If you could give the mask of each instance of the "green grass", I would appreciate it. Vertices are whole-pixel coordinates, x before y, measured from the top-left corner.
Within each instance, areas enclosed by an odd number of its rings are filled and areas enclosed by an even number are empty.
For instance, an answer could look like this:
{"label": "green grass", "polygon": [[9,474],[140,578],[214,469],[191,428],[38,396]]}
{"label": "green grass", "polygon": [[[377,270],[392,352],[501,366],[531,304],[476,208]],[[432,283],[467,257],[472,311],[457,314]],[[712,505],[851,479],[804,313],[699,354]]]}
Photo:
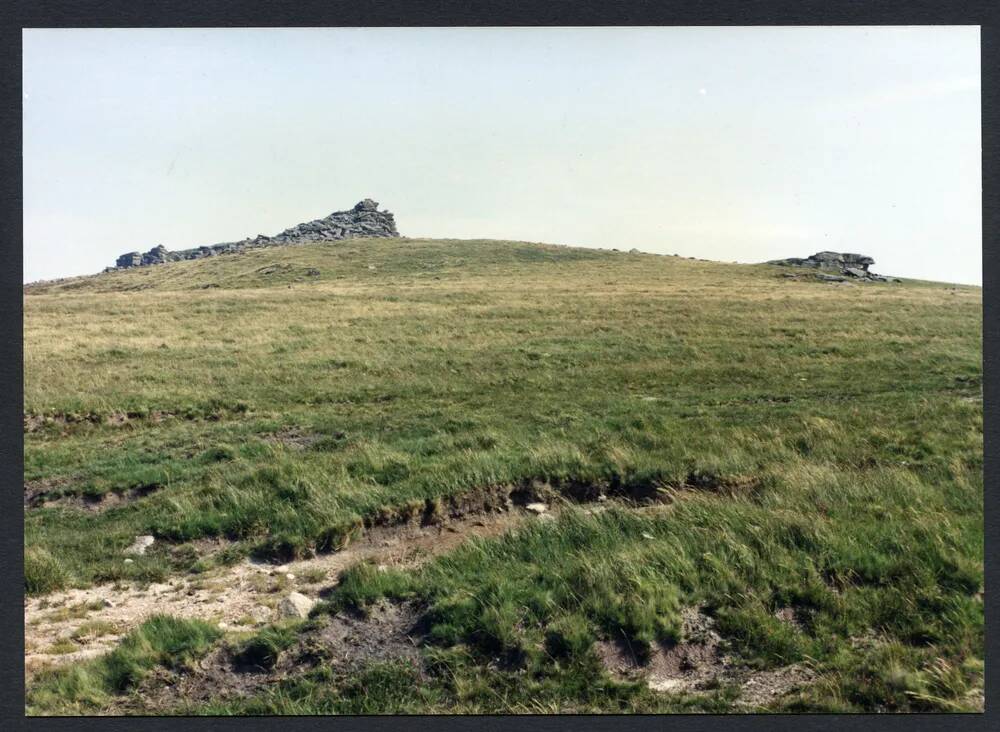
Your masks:
{"label": "green grass", "polygon": [[297,635],[296,631],[301,623],[284,623],[269,626],[239,644],[233,655],[235,662],[243,666],[247,666],[258,669],[271,669],[276,665],[282,652],[295,642]]}
{"label": "green grass", "polygon": [[[230,539],[232,560],[251,551],[283,559],[345,544],[364,522],[411,514],[436,501],[488,486],[540,482],[671,486],[697,474],[729,479],[754,490],[687,496],[661,516],[616,512],[600,517],[579,516],[455,552],[410,575],[354,569],[333,599],[334,607],[359,606],[385,595],[415,597],[427,606],[436,674],[428,696],[401,691],[407,668],[374,667],[371,708],[351,680],[304,678],[245,709],[504,711],[725,709],[733,700],[729,689],[696,701],[671,699],[603,677],[590,648],[593,639],[624,634],[641,647],[677,636],[680,608],[704,603],[747,667],[772,668],[793,662],[816,663],[821,680],[785,705],[809,710],[952,710],[967,705],[965,694],[982,680],[982,330],[981,289],[922,282],[851,287],[783,280],[778,269],[509,242],[417,240],[357,241],[268,250],[114,273],[25,290],[25,413],[51,422],[25,435],[25,480],[65,479],[63,492],[99,494],[156,486],[148,496],[94,513],[59,505],[25,511],[26,590],[32,594],[114,580],[151,581],[213,565],[182,547],[202,537]],[[127,566],[120,552],[140,533],[159,537],[153,549]],[[778,606],[800,606],[809,622],[800,632],[772,617]],[[518,660],[520,671],[498,671],[486,663],[492,653]],[[290,428],[313,439],[305,446],[271,438]],[[851,640],[873,633],[880,639],[870,648]]]}
{"label": "green grass", "polygon": [[[981,582],[982,526],[975,505],[983,499],[977,474],[965,470],[918,477],[899,468],[851,472],[813,466],[803,461],[753,496],[687,495],[666,510],[645,514],[618,509],[594,516],[571,512],[555,524],[537,524],[501,539],[467,545],[413,574],[379,573],[366,564],[348,571],[332,600],[331,609],[365,606],[381,597],[418,598],[427,608],[431,644],[443,649],[462,649],[462,655],[442,657],[483,674],[494,657],[517,659],[524,667],[516,702],[547,699],[557,707],[578,703],[571,690],[584,687],[593,672],[592,640],[627,638],[635,649],[648,649],[652,641],[678,639],[681,606],[703,605],[746,667],[766,670],[806,661],[822,674],[823,682],[790,701],[799,708],[828,711],[896,710],[926,711],[962,708],[958,700],[980,681],[974,665],[961,669],[968,659],[983,657]],[[456,705],[477,711],[512,712],[509,701],[497,706],[488,689],[444,684]],[[784,606],[799,610],[803,628],[791,627],[774,616]],[[874,631],[883,641],[871,648],[855,648],[855,641]],[[638,697],[639,710],[656,710],[660,705]],[[606,702],[594,698],[592,710],[612,711]],[[453,668],[443,678],[464,673]]]}

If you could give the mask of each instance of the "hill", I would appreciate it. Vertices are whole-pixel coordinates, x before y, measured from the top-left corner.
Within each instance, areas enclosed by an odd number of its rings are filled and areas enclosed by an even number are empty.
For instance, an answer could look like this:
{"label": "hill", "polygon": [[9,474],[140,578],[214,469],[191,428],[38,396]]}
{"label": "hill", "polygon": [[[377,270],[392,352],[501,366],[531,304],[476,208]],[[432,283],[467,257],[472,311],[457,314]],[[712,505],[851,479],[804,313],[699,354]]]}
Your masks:
{"label": "hill", "polygon": [[[514,242],[384,238],[289,246],[135,268],[25,287],[25,571],[30,713],[183,711],[236,713],[450,711],[956,710],[976,708],[983,698],[981,289],[934,283],[830,283],[784,278],[780,268]],[[320,602],[308,620],[280,619],[282,601],[292,589]],[[153,545],[127,553],[137,537],[149,535]]]}

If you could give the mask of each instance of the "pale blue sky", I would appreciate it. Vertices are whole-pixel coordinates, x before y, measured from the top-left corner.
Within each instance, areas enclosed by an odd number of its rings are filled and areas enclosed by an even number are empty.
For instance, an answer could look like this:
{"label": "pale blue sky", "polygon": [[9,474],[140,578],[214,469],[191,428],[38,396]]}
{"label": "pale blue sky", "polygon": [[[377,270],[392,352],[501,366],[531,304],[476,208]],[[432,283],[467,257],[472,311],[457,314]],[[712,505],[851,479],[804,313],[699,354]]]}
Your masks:
{"label": "pale blue sky", "polygon": [[975,27],[729,28],[317,29],[24,30],[24,280],[98,272],[124,251],[189,247],[278,232],[372,196],[395,214],[405,236],[512,239],[668,253],[748,263],[829,249],[871,254],[876,272],[978,285],[981,281],[981,186],[979,32]]}

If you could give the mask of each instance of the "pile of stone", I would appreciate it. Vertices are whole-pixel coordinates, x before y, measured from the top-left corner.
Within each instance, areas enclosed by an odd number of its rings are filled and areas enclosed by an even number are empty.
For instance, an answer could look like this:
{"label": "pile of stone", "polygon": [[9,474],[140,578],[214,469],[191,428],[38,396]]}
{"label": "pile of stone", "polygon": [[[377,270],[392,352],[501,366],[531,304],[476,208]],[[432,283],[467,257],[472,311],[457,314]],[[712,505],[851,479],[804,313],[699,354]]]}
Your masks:
{"label": "pile of stone", "polygon": [[347,211],[337,211],[324,218],[296,225],[272,237],[261,235],[236,242],[229,242],[176,251],[170,251],[159,244],[145,253],[131,252],[118,256],[115,267],[109,267],[105,271],[151,265],[174,261],[195,259],[239,252],[260,247],[293,245],[309,242],[367,237],[399,237],[393,214],[388,211],[378,211],[378,202],[366,198]]}
{"label": "pile of stone", "polygon": [[[822,251],[805,258],[790,258],[770,261],[766,264],[806,268],[818,270],[815,275],[818,279],[835,282],[855,281],[868,282],[900,282],[897,278],[879,275],[869,271],[869,267],[874,263],[874,259],[866,255],[851,253],[841,253],[829,251]],[[791,277],[796,275],[785,275]]]}

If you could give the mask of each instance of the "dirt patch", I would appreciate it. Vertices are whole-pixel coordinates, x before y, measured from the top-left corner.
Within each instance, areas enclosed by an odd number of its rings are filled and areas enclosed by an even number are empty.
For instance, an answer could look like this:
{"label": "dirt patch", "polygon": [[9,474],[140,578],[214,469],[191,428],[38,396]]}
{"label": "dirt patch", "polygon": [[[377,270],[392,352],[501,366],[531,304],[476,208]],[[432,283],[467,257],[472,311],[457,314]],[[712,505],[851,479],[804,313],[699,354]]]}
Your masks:
{"label": "dirt patch", "polygon": [[56,478],[24,482],[24,508],[39,508],[43,506],[66,506],[88,511],[101,511],[138,500],[160,490],[164,487],[159,484],[147,484],[136,486],[124,491],[113,491],[99,495],[84,494],[67,492],[66,488],[74,484],[74,480],[69,478]]}
{"label": "dirt patch", "polygon": [[[288,428],[266,435],[262,438],[265,443],[280,445],[297,450],[304,450],[313,446],[326,437],[325,435],[305,431],[299,428]],[[333,437],[343,437],[343,433],[337,433]]]}
{"label": "dirt patch", "polygon": [[23,416],[23,431],[26,433],[32,433],[42,429],[45,425],[46,419],[43,415],[25,414]]}
{"label": "dirt patch", "polygon": [[229,416],[246,414],[249,410],[241,404],[229,409],[221,408],[179,412],[164,410],[152,410],[148,412],[122,412],[118,411],[102,414],[95,412],[55,412],[47,414],[23,414],[23,432],[28,434],[51,430],[61,435],[67,434],[71,429],[88,425],[103,425],[120,428],[146,424],[157,424],[170,419],[180,419],[188,421],[218,421]]}
{"label": "dirt patch", "polygon": [[724,476],[711,473],[697,471],[689,474],[684,482],[679,488],[685,490],[706,491],[732,497],[739,495],[752,495],[758,492],[762,486],[759,478],[753,476],[733,475]]}
{"label": "dirt patch", "polygon": [[743,707],[761,707],[808,682],[815,676],[811,670],[801,665],[794,665],[768,671],[755,671],[737,666],[732,657],[725,652],[725,642],[715,630],[715,621],[696,607],[682,611],[682,640],[677,644],[657,644],[649,654],[640,653],[625,640],[596,642],[595,650],[605,669],[616,679],[634,681],[643,679],[651,690],[671,694],[705,692],[723,685],[737,685],[741,689],[736,704]]}
{"label": "dirt patch", "polygon": [[55,500],[62,495],[65,489],[74,484],[74,479],[67,477],[53,477],[24,481],[23,488],[24,508],[41,506],[47,501]]}
{"label": "dirt patch", "polygon": [[419,626],[420,611],[413,603],[398,604],[384,601],[369,609],[365,616],[341,614],[334,617],[322,616],[314,620],[311,627],[299,634],[292,646],[282,651],[269,669],[243,661],[240,642],[225,642],[211,652],[192,669],[182,670],[159,669],[144,681],[137,692],[122,700],[115,713],[159,713],[187,705],[249,697],[285,679],[298,676],[322,665],[336,675],[347,676],[372,663],[387,661],[407,661],[422,672],[422,662],[419,650],[423,632]]}
{"label": "dirt patch", "polygon": [[791,626],[797,630],[802,631],[806,629],[811,614],[808,609],[799,607],[780,607],[774,612],[774,616],[783,623]]}
{"label": "dirt patch", "polygon": [[367,610],[364,615],[350,615],[342,613],[334,617],[325,619],[322,626],[314,632],[306,633],[300,644],[296,658],[300,661],[306,656],[312,656],[340,668],[354,669],[376,662],[404,659],[420,664],[419,645],[424,634],[420,609],[413,603],[399,604],[383,601]]}
{"label": "dirt patch", "polygon": [[627,640],[601,641],[595,644],[595,650],[607,670],[615,677],[632,680],[644,677],[651,690],[676,693],[700,690],[713,685],[724,677],[730,664],[722,649],[722,639],[714,630],[714,621],[697,608],[686,608],[682,614],[682,641],[675,644],[657,644],[647,656],[630,645]]}
{"label": "dirt patch", "polygon": [[767,706],[789,693],[808,685],[816,678],[816,673],[809,667],[799,664],[795,664],[772,670],[748,672],[742,678],[741,694],[735,705],[753,709]]}
{"label": "dirt patch", "polygon": [[[251,630],[276,620],[279,600],[292,590],[314,597],[325,596],[336,584],[341,572],[360,561],[371,561],[387,567],[414,567],[473,538],[494,536],[510,530],[524,520],[533,520],[530,515],[520,511],[489,515],[477,515],[451,520],[446,524],[377,527],[363,534],[343,550],[280,565],[247,559],[231,566],[222,567],[197,575],[187,575],[148,585],[108,585],[63,591],[25,599],[25,638],[27,647],[41,650],[26,653],[26,673],[29,677],[41,667],[69,663],[98,655],[112,649],[122,635],[157,613],[224,623],[231,629]],[[121,632],[99,637],[73,637],[83,621],[107,621]],[[72,606],[97,607],[84,618],[66,618],[52,610]],[[55,654],[45,651],[61,641],[72,642],[77,650]],[[219,541],[214,541],[202,548],[207,552],[220,550]]]}

